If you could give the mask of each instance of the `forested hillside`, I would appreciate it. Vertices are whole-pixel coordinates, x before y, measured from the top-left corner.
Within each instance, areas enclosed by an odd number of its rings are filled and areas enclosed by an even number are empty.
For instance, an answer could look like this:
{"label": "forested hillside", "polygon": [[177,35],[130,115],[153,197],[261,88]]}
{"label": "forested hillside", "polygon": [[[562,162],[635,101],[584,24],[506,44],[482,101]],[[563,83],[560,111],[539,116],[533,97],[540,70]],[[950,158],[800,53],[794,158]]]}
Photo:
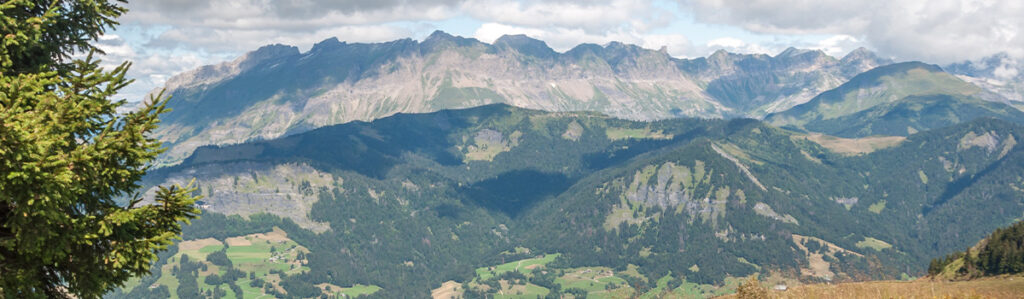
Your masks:
{"label": "forested hillside", "polygon": [[969,247],[964,251],[957,251],[944,257],[933,259],[929,265],[928,274],[938,279],[969,279],[996,275],[1024,273],[1024,222],[1018,222],[1008,227],[999,228],[973,246]]}
{"label": "forested hillside", "polygon": [[[157,170],[147,178],[150,183],[185,181],[195,177],[209,213],[248,215],[271,213],[288,218],[211,218],[195,222],[185,239],[228,238],[281,227],[291,239],[308,250],[306,270],[281,277],[281,289],[288,294],[304,294],[317,284],[378,286],[381,297],[423,297],[446,281],[470,282],[482,267],[543,254],[561,254],[554,268],[606,267],[618,277],[642,277],[632,289],[657,289],[661,279],[719,286],[733,278],[758,273],[818,281],[845,281],[921,275],[929,258],[961,247],[1024,213],[1020,203],[1024,182],[1024,153],[1018,144],[1024,132],[1020,126],[994,119],[983,119],[903,137],[847,139],[788,131],[749,119],[725,120],[676,119],[648,122],[620,120],[593,113],[558,113],[527,110],[500,104],[469,109],[392,116],[381,120],[331,126],[275,140],[201,149],[179,166]],[[238,228],[227,233],[207,227]]]}

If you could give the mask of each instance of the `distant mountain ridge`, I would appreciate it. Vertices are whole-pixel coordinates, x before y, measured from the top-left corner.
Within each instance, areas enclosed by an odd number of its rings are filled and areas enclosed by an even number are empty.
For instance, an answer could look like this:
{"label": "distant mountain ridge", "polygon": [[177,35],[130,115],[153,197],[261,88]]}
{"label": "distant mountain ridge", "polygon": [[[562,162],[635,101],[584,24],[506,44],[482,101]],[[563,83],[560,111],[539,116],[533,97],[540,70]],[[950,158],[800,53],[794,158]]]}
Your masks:
{"label": "distant mountain ridge", "polygon": [[664,52],[616,42],[605,45],[583,44],[560,54],[542,42],[522,35],[503,36],[490,44],[437,31],[421,42],[409,39],[380,43],[346,43],[334,38],[324,40],[303,54],[295,47],[280,45],[264,46],[233,61],[194,70],[169,79],[166,88],[175,97],[157,136],[171,148],[162,158],[162,164],[175,164],[197,147],[208,144],[232,144],[250,140],[269,139],[354,120],[371,120],[401,112],[414,113],[498,103],[550,111],[594,111],[625,119],[648,120],[682,116],[701,117],[756,117],[790,108],[841,84],[857,73],[892,62],[860,48],[839,60],[816,50],[789,49],[775,56],[717,52],[706,58],[676,59]]}
{"label": "distant mountain ridge", "polygon": [[782,112],[769,115],[766,120],[776,126],[787,126],[804,130],[846,137],[861,137],[873,135],[907,136],[916,132],[943,127],[983,117],[992,117],[1020,123],[1024,121],[1024,112],[1004,103],[1005,99],[999,95],[981,88],[943,71],[939,66],[916,62],[904,62],[879,67],[857,75],[838,87],[820,94],[809,101]]}
{"label": "distant mountain ridge", "polygon": [[949,72],[958,76],[967,81],[996,93],[1006,98],[1006,103],[1019,108],[1024,107],[1024,60],[1015,58],[1004,52],[980,59],[951,64],[943,68]]}

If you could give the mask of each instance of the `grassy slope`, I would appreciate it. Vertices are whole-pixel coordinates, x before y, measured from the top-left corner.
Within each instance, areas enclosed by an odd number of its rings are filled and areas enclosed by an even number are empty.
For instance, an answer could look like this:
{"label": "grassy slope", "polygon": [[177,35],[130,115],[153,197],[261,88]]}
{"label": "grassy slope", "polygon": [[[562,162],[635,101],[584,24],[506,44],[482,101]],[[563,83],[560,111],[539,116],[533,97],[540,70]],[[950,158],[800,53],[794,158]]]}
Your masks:
{"label": "grassy slope", "polygon": [[[310,253],[307,249],[287,238],[283,231],[276,230],[265,234],[253,234],[226,239],[229,246],[226,252],[234,267],[246,273],[253,272],[256,278],[269,282],[280,290],[278,275],[268,273],[273,270],[279,270],[291,275],[309,271],[309,267],[304,265],[297,258],[299,252]],[[200,271],[197,281],[201,290],[212,289],[216,286],[207,285],[203,280],[208,276],[214,274],[224,275],[225,270],[206,261],[206,256],[225,247],[225,242],[210,238],[180,242],[179,249],[163,267],[163,272],[155,284],[168,286],[172,298],[177,298],[178,278],[173,275],[171,270],[179,264],[182,255],[188,255],[190,259],[207,265],[208,271]],[[334,287],[331,293],[347,295],[353,297],[363,294],[373,294],[381,288],[373,285],[356,285],[352,287]],[[242,289],[244,298],[272,298],[273,296],[265,293],[262,287],[252,287],[248,276],[234,282]],[[233,292],[225,285],[220,285],[227,293],[227,298],[235,298]]]}
{"label": "grassy slope", "polygon": [[913,95],[947,94],[958,95],[970,95],[978,93],[980,89],[944,72],[936,66],[915,62],[907,62],[878,67],[856,76],[839,87],[825,92],[805,103],[786,111],[768,116],[766,120],[777,125],[803,125],[813,120],[832,119],[866,110],[874,106],[895,101]]}
{"label": "grassy slope", "polygon": [[[815,284],[791,286],[785,291],[769,290],[770,298],[1014,298],[1024,293],[1024,275],[982,278],[968,281],[940,281],[925,279],[910,281],[877,281],[833,284]],[[588,290],[588,298],[690,298],[714,296],[721,298],[737,298],[735,294],[729,294],[736,288],[736,281],[723,287],[715,287],[685,282],[679,287],[671,291],[664,289],[671,276],[660,278],[656,287],[640,295],[626,285],[612,290],[605,290],[604,285],[611,281],[621,285],[624,281],[618,276],[629,275],[624,272],[616,272],[614,276],[599,277],[609,269],[600,267],[583,267],[585,268],[563,269],[566,273],[555,281],[562,285],[564,289],[573,287]],[[532,298],[547,295],[547,290],[534,285],[509,287],[504,294],[495,295],[495,298]],[[595,276],[600,283],[588,284]],[[501,267],[520,262],[516,261],[496,266]],[[556,271],[560,269],[547,268],[548,271]],[[522,261],[534,261],[538,259],[534,258]],[[521,293],[506,292],[522,290]],[[764,285],[765,288],[771,288],[771,285]]]}
{"label": "grassy slope", "polygon": [[[770,291],[770,298],[1019,298],[1024,292],[1024,276],[1001,276],[965,281],[935,281],[924,279],[912,281],[878,281],[834,284],[816,284],[792,287],[785,291]],[[737,295],[728,295],[721,298],[737,298]]]}
{"label": "grassy slope", "polygon": [[879,67],[857,76],[841,86],[821,94],[810,101],[786,111],[768,116],[767,121],[778,126],[787,126],[844,137],[859,137],[875,135],[894,135],[905,136],[921,131],[969,121],[979,117],[994,117],[1018,122],[1024,115],[1021,111],[1005,104],[983,100],[987,96],[981,89],[943,71],[938,67],[917,62],[908,62]]}
{"label": "grassy slope", "polygon": [[[515,270],[517,265],[533,265],[533,267],[527,268],[520,266],[518,270],[530,279],[538,271],[562,273],[555,281],[563,291],[563,298],[572,298],[565,290],[571,288],[577,288],[587,291],[587,298],[687,298],[710,297],[733,293],[741,279],[729,278],[721,285],[699,284],[683,280],[682,284],[672,289],[668,288],[669,281],[677,278],[670,274],[659,278],[653,288],[640,292],[630,286],[624,277],[630,276],[642,278],[635,265],[631,265],[621,272],[607,267],[590,267],[564,268],[552,267],[548,264],[554,261],[561,254],[549,254],[536,257],[513,261],[498,265],[478,268],[476,271],[477,275],[470,284],[470,288],[488,289],[481,281],[494,277],[491,271],[498,275]],[[528,282],[517,285],[501,280],[500,284],[502,288],[493,292],[494,298],[533,298],[546,296],[550,291],[547,289]],[[463,295],[462,285],[457,282],[451,281],[432,291],[433,298],[457,298]]]}
{"label": "grassy slope", "polygon": [[500,275],[506,272],[514,271],[518,271],[525,274],[529,274],[534,269],[538,266],[543,266],[551,262],[560,255],[558,254],[551,254],[538,257],[505,263],[497,266],[477,268],[475,271],[479,280],[486,280],[496,275]]}

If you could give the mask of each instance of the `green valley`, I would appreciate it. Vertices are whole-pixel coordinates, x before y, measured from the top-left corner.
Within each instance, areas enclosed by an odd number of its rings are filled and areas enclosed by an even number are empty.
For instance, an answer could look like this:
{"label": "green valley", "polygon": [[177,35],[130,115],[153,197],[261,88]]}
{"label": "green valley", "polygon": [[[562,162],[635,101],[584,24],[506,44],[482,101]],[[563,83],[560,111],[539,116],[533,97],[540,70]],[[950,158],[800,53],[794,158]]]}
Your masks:
{"label": "green valley", "polygon": [[[207,214],[184,231],[187,242],[213,238],[224,244],[236,237],[281,230],[301,248],[305,258],[278,278],[264,278],[280,293],[299,297],[362,286],[380,287],[371,295],[387,297],[425,297],[434,294],[546,295],[554,289],[599,297],[603,294],[721,294],[734,288],[741,278],[756,274],[805,281],[855,281],[921,275],[929,258],[966,245],[961,236],[979,236],[1024,214],[1020,204],[1024,155],[1017,141],[1024,137],[1024,127],[997,119],[982,119],[896,138],[847,139],[778,129],[755,120],[674,119],[649,122],[621,120],[593,113],[546,112],[492,104],[476,108],[394,116],[371,122],[359,122],[327,127],[279,139],[228,146],[201,147],[180,165],[156,170],[146,180],[152,184],[196,179],[205,200]],[[931,223],[972,223],[937,226]]]}

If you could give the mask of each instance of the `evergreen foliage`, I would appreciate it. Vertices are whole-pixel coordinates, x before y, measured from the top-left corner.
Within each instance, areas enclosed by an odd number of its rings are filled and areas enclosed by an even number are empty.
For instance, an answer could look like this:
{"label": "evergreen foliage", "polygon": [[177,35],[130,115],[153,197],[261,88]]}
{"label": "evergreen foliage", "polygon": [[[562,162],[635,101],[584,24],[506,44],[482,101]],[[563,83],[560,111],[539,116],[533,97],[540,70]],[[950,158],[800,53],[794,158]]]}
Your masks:
{"label": "evergreen foliage", "polygon": [[[180,221],[191,219],[198,214],[190,188],[160,187],[152,204],[144,204],[136,191],[150,161],[160,152],[160,143],[148,136],[155,129],[160,114],[166,112],[166,98],[155,96],[134,112],[122,113],[116,112],[126,101],[111,99],[131,81],[125,77],[130,63],[124,63],[110,70],[103,70],[94,56],[99,50],[89,44],[117,23],[113,20],[126,11],[119,3],[103,0],[47,1],[13,0],[0,3],[0,35],[4,36],[0,49],[0,274],[0,294],[9,298],[58,297],[95,298],[119,286],[133,276],[148,273],[157,251],[165,249],[180,232]],[[129,203],[119,202],[118,198],[130,198]]]}
{"label": "evergreen foliage", "polygon": [[977,262],[978,267],[988,275],[1013,274],[1024,272],[1024,222],[1019,222],[1005,229],[998,229],[989,236],[985,245],[979,252]]}
{"label": "evergreen foliage", "polygon": [[934,276],[943,276],[947,278],[972,278],[995,275],[1024,273],[1024,221],[1020,221],[1008,227],[997,229],[975,246],[976,251],[972,254],[972,248],[968,248],[964,251],[952,253],[944,257],[934,259],[929,263],[928,274]]}
{"label": "evergreen foliage", "polygon": [[228,257],[226,253],[226,248],[213,252],[206,256],[206,260],[215,265],[226,267],[230,268],[232,266],[232,262]]}

